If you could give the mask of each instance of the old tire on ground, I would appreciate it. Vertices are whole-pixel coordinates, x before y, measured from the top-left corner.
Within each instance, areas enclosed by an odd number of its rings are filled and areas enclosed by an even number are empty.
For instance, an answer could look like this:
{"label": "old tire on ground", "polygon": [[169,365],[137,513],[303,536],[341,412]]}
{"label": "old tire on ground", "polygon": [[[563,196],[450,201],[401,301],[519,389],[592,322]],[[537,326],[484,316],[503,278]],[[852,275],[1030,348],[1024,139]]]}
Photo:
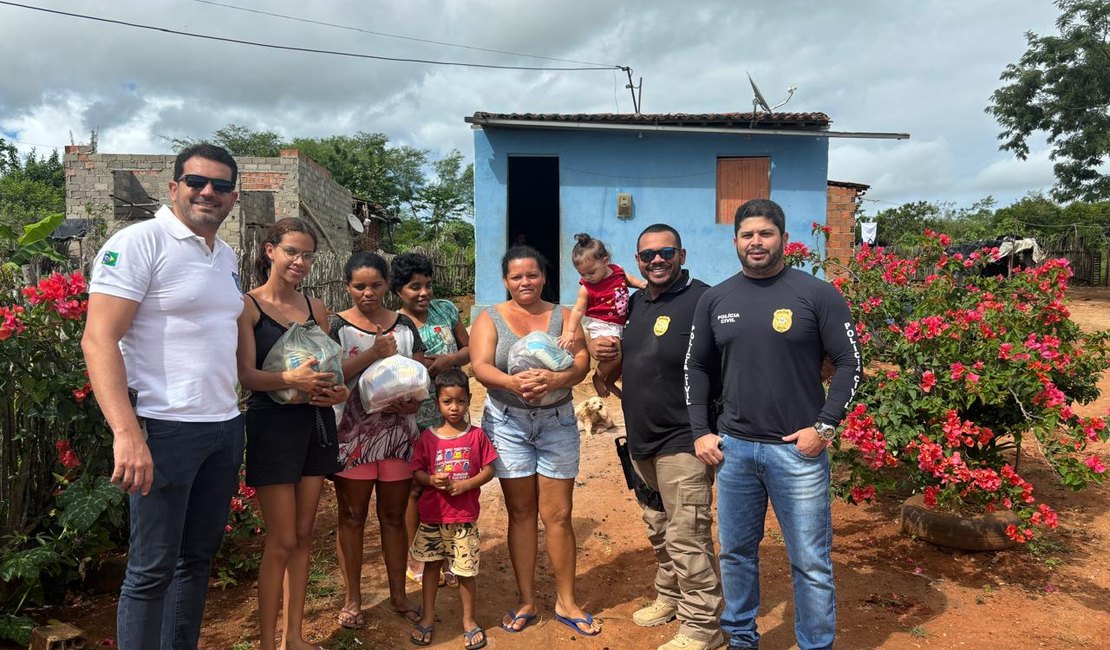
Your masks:
{"label": "old tire on ground", "polygon": [[904,502],[901,509],[902,531],[932,544],[971,551],[997,551],[1014,547],[1016,543],[1005,535],[1007,525],[1019,525],[1020,519],[1011,511],[987,513],[970,517],[926,508],[921,495],[915,495]]}

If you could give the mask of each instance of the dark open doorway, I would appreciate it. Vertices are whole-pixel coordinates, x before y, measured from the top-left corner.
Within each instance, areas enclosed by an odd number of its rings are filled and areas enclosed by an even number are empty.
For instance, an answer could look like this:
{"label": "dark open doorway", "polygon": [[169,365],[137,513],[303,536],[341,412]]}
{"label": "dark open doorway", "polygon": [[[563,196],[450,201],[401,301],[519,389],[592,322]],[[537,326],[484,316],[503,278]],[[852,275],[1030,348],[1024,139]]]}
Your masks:
{"label": "dark open doorway", "polygon": [[557,157],[512,156],[508,158],[508,238],[509,246],[519,243],[525,243],[535,248],[547,258],[549,267],[546,271],[546,282],[542,296],[544,300],[559,303],[559,295],[560,208],[559,201],[559,161]]}

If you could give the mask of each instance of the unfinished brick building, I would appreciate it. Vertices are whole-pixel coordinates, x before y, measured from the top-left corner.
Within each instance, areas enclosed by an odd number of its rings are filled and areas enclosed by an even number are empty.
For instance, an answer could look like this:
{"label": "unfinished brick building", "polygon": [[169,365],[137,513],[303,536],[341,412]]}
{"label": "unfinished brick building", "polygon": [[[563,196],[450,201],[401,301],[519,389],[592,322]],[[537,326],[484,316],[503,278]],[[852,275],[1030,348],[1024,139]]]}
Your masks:
{"label": "unfinished brick building", "polygon": [[[353,232],[348,223],[348,215],[358,212],[369,215],[365,201],[357,201],[348,190],[334,181],[328,171],[297,150],[282,150],[279,157],[238,157],[240,200],[221,228],[220,237],[241,251],[251,250],[264,233],[266,227],[278,219],[291,216],[305,218],[320,234],[319,249],[344,254],[352,250]],[[174,155],[99,154],[91,146],[77,145],[65,147],[64,165],[66,177],[66,217],[72,219],[84,219],[93,216],[105,219],[110,233],[135,221],[151,217],[161,204],[169,202],[168,185],[172,178]],[[381,221],[370,219],[370,229],[378,229],[379,242]]]}

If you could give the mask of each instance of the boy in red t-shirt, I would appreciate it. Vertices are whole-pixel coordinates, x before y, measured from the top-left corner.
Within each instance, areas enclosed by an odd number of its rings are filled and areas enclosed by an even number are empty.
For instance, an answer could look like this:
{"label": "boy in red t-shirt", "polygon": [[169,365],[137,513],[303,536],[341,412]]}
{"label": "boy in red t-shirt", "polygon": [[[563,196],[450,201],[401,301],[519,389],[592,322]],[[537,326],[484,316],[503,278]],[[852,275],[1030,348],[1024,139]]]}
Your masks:
{"label": "boy in red t-shirt", "polygon": [[[476,622],[474,614],[480,543],[478,527],[480,486],[493,478],[492,462],[497,454],[485,432],[466,421],[470,400],[469,379],[461,370],[453,369],[440,373],[435,380],[436,402],[445,422],[440,427],[423,431],[415,445],[411,463],[415,481],[425,487],[418,502],[420,524],[411,551],[412,559],[425,562],[425,575],[438,575],[446,558],[450,558],[452,572],[457,576],[460,590],[465,647],[470,650],[486,647],[486,633]],[[428,646],[433,637],[435,615],[434,610],[438,586],[436,580],[423,580],[423,613],[410,638],[413,645]]]}

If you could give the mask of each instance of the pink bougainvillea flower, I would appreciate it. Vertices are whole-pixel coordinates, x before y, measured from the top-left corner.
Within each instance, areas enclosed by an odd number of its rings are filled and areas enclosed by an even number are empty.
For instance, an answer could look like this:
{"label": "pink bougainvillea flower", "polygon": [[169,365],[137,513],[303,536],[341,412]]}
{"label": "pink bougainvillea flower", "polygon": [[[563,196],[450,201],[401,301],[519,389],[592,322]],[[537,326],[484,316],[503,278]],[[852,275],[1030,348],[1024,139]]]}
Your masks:
{"label": "pink bougainvillea flower", "polygon": [[26,330],[21,315],[26,312],[22,306],[17,305],[12,307],[0,306],[0,341],[6,340],[14,335],[20,334]]}
{"label": "pink bougainvillea flower", "polygon": [[804,257],[809,255],[809,248],[802,243],[794,241],[796,242],[790,242],[785,245],[783,252],[785,256],[789,256]]}
{"label": "pink bougainvillea flower", "polygon": [[930,370],[922,372],[922,380],[920,383],[920,387],[924,392],[929,393],[936,386],[936,380],[934,372]]}
{"label": "pink bougainvillea flower", "polygon": [[853,502],[858,503],[869,501],[874,498],[876,490],[874,486],[870,485],[862,487],[857,486],[851,489],[851,498]]}
{"label": "pink bougainvillea flower", "polygon": [[928,508],[935,508],[937,504],[937,495],[939,492],[939,488],[935,486],[929,486],[924,489],[923,499],[924,505]]}

